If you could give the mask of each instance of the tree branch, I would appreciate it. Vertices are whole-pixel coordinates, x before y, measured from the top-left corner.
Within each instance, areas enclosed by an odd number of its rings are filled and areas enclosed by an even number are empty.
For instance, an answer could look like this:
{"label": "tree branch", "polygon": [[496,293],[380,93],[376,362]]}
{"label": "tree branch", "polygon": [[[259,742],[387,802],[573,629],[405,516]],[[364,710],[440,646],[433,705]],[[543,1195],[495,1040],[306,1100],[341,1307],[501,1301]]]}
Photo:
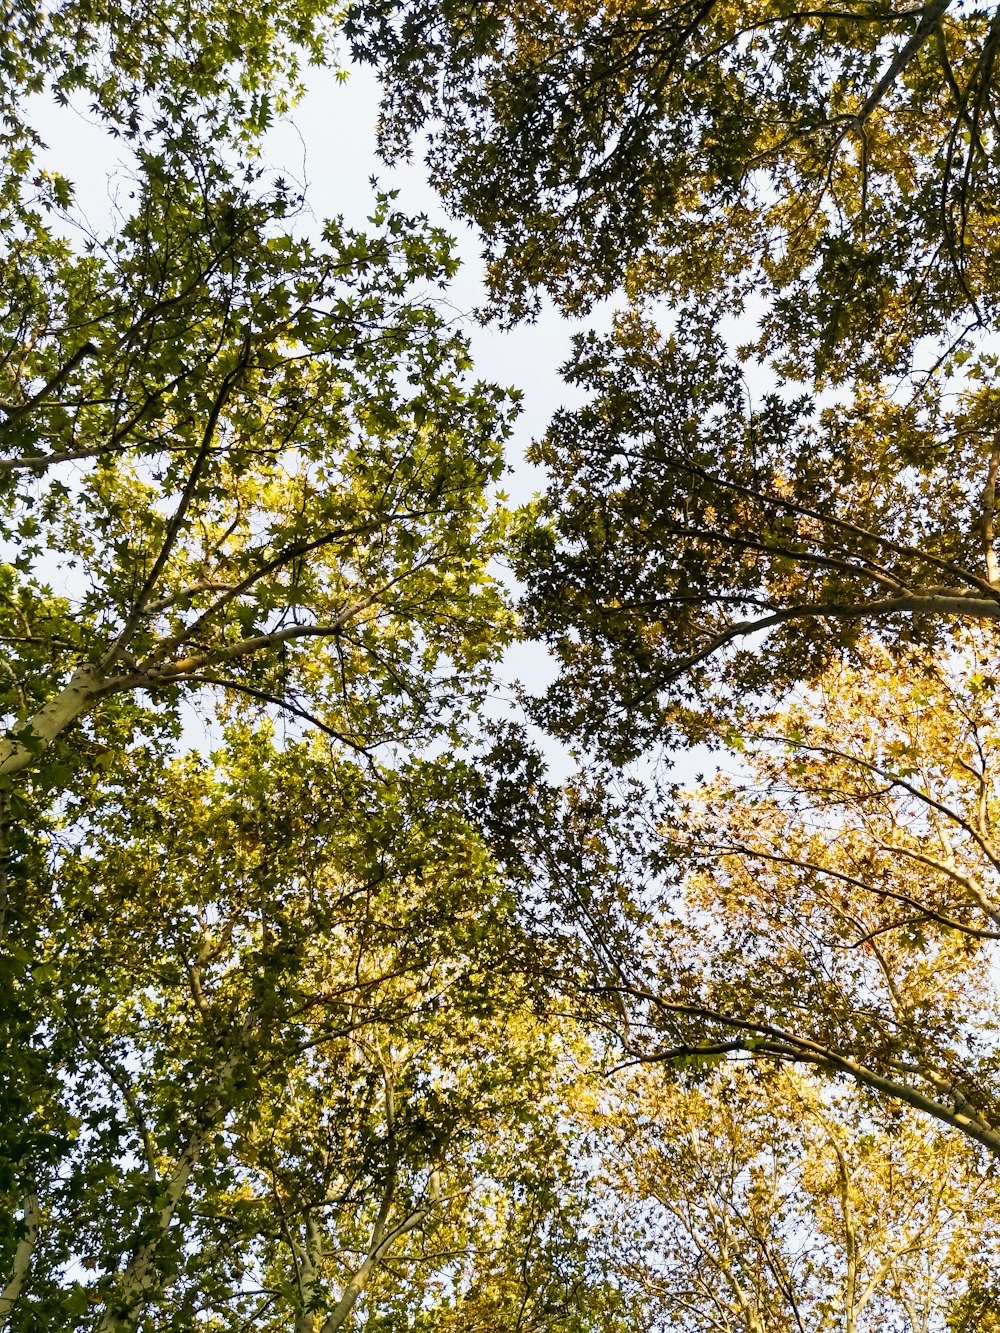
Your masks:
{"label": "tree branch", "polygon": [[931,0],[921,11],[917,27],[909,39],[899,50],[851,122],[851,128],[862,128],[881,102],[885,95],[921,48],[949,7],[952,0]]}
{"label": "tree branch", "polygon": [[762,1055],[794,1063],[808,1063],[827,1072],[845,1074],[859,1084],[900,1101],[967,1135],[1000,1158],[1000,1132],[977,1112],[968,1114],[957,1106],[950,1108],[919,1090],[858,1063],[849,1057],[810,1038],[796,1036],[767,1022],[743,1019],[704,1006],[669,1002],[654,994],[630,986],[621,988],[636,998],[652,1004],[663,1012],[697,1018],[746,1033],[747,1037],[738,1043],[685,1043],[671,1049],[651,1052],[643,1056],[643,1062],[660,1060],[668,1062],[691,1056],[722,1053],[722,1048],[740,1049],[754,1056]]}
{"label": "tree branch", "polygon": [[997,558],[995,542],[996,485],[1000,460],[1000,448],[994,448],[990,457],[987,473],[987,478],[982,497],[982,536],[987,575],[987,580],[991,586],[1000,586],[1000,563]]}
{"label": "tree branch", "polygon": [[0,404],[0,408],[5,414],[5,419],[0,425],[0,431],[4,431],[13,423],[29,413],[49,395],[60,387],[84,359],[97,354],[98,349],[92,342],[87,341],[73,353],[52,378],[24,403],[17,406]]}
{"label": "tree branch", "polygon": [[248,333],[241,355],[236,364],[225,376],[213,403],[198,452],[192,465],[179,502],[168,524],[165,536],[153,565],[120,632],[102,658],[101,669],[106,671],[129,644],[140,624],[147,605],[177,541],[187,512],[193,500],[202,474],[212,453],[217,426],[223,410],[235,385],[248,366],[251,355],[252,341]]}

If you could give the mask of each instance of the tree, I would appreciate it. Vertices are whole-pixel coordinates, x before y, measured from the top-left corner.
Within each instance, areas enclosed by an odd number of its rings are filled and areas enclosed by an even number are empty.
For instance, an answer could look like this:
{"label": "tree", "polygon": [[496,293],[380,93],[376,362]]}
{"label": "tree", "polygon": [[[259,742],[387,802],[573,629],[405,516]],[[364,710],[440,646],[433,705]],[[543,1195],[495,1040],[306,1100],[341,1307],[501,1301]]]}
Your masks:
{"label": "tree", "polygon": [[[555,1112],[544,1087],[562,1038],[534,1012],[528,939],[468,808],[480,788],[467,762],[468,714],[513,626],[491,567],[506,521],[493,496],[512,404],[503,390],[470,382],[467,348],[435,300],[455,266],[445,235],[378,198],[368,235],[309,221],[299,194],[255,164],[269,99],[293,95],[298,54],[323,50],[324,11],[310,5],[242,14],[202,7],[175,33],[176,16],[151,9],[138,27],[121,11],[22,13],[24,42],[10,54],[0,241],[0,427],[4,561],[0,574],[5,736],[0,745],[0,926],[4,1019],[0,1316],[7,1327],[92,1329],[343,1327],[363,1296],[374,1311],[427,1309],[488,1263],[467,1220],[497,1198],[492,1236],[516,1255],[526,1205],[518,1171]],[[46,88],[63,98],[83,89],[126,153],[119,212],[104,235],[74,215],[70,182],[38,171],[22,98]],[[226,741],[214,756],[186,756],[205,701]],[[540,1197],[555,1198],[556,1159],[537,1173]]]}
{"label": "tree", "polygon": [[9,153],[5,160],[3,200],[7,210],[25,200],[22,186],[41,187],[43,199],[56,182],[32,177],[27,170],[39,139],[25,110],[28,96],[44,92],[64,104],[73,98],[88,99],[90,109],[126,142],[139,143],[195,110],[209,114],[224,137],[244,137],[244,146],[302,91],[302,62],[316,63],[335,56],[336,15],[332,7],[310,0],[270,3],[247,11],[209,1],[192,6],[181,25],[172,6],[148,4],[140,11],[127,5],[70,3],[46,10],[20,0],[7,13],[9,40],[2,57],[3,83],[0,106]]}
{"label": "tree", "polygon": [[878,1328],[909,1333],[943,1329],[952,1312],[976,1292],[982,1275],[973,1254],[986,1266],[996,1253],[997,1223],[991,1170],[984,1172],[972,1145],[856,1095],[787,1068],[768,1075],[744,1063],[721,1066],[714,1076],[689,1074],[685,1083],[664,1080],[660,1069],[638,1068],[606,1095],[596,1134],[605,1144],[606,1180],[602,1206],[610,1210],[611,1255],[622,1284],[644,1316],[634,1327],[753,1333],[775,1330],[841,1330],[846,1333]]}
{"label": "tree", "polygon": [[[946,639],[953,619],[995,621],[996,361],[988,342],[995,316],[996,16],[988,6],[957,7],[944,0],[899,9],[879,3],[813,8],[780,2],[628,4],[359,0],[347,20],[355,51],[385,72],[384,150],[398,153],[426,123],[430,173],[452,207],[482,228],[497,304],[513,318],[530,311],[543,290],[572,313],[623,292],[630,306],[609,336],[582,335],[565,373],[589,395],[583,409],[559,413],[536,451],[553,482],[526,534],[522,565],[531,629],[557,650],[565,669],[544,713],[546,725],[610,745],[615,756],[640,750],[691,707],[713,716],[703,697],[719,676],[737,697],[812,676],[864,631],[930,645]],[[736,356],[717,326],[739,311],[758,323]],[[755,405],[743,380],[761,381],[752,357],[771,361]],[[820,411],[816,391],[833,385],[838,396]]]}
{"label": "tree", "polygon": [[[747,820],[742,789],[720,785],[689,803],[671,831],[640,829],[605,779],[555,792],[516,729],[502,737],[488,782],[472,761],[477,710],[515,622],[492,570],[509,525],[495,494],[514,396],[470,381],[467,348],[435,300],[455,265],[443,233],[379,198],[368,235],[309,221],[300,194],[258,166],[259,131],[295,94],[300,62],[327,53],[331,15],[311,1],[242,14],[201,4],[180,34],[166,10],[19,9],[0,105],[8,151],[0,183],[0,513],[4,736],[0,744],[0,976],[4,986],[0,1316],[14,1332],[46,1326],[115,1333],[205,1329],[333,1333],[347,1326],[620,1333],[633,1315],[595,1226],[591,1068],[608,1040],[652,1065],[802,1065],[926,1112],[991,1152],[1000,1151],[996,1042],[970,1015],[994,1001],[985,961],[1000,928],[994,901],[990,721],[909,736],[909,716],[833,754],[844,817],[828,841],[799,818],[831,793],[755,732],[767,792]],[[975,718],[985,686],[904,672],[905,652],[950,642],[937,621],[996,619],[994,369],[987,353],[968,365],[960,404],[946,401],[958,356],[905,405],[884,384],[925,334],[988,318],[993,19],[935,4],[903,17],[872,8],[837,17],[713,6],[658,18],[631,6],[366,4],[351,10],[351,38],[389,70],[400,132],[422,124],[427,73],[437,61],[447,80],[437,177],[518,261],[497,260],[516,315],[540,282],[577,310],[615,283],[716,309],[763,273],[774,294],[759,344],[788,372],[855,385],[816,420],[781,393],[747,416],[737,374],[704,318],[686,315],[664,342],[639,315],[579,346],[575,370],[592,402],[558,419],[539,453],[557,473],[552,495],[522,519],[519,546],[534,628],[558,640],[568,667],[548,717],[628,758],[676,722],[733,739],[748,689],[781,689],[853,651],[872,679],[839,682],[840,726],[878,713],[882,690]],[[74,214],[70,182],[38,170],[25,96],[87,97],[128,156],[115,221],[99,235]],[[952,1323],[969,1326],[989,1299],[991,1273],[975,1270],[953,1302]],[[718,652],[769,628],[779,631],[758,661],[736,654],[713,682]],[[819,726],[809,702],[770,723],[795,746]],[[863,1175],[858,1140],[840,1151],[844,1219]],[[905,246],[893,230],[909,179],[927,170]],[[189,753],[196,719],[208,704],[214,751]],[[652,833],[655,884],[628,882]],[[836,1210],[818,1189],[808,1223],[821,1230]],[[863,309],[852,291],[859,270],[873,280]],[[563,179],[572,168],[577,198],[564,218]],[[915,862],[935,876],[916,891],[906,870]],[[873,1211],[893,1193],[874,1169]],[[751,98],[761,119],[729,132]],[[601,716],[613,677],[621,714]],[[724,78],[702,71],[718,45]]]}
{"label": "tree", "polygon": [[[556,1208],[558,1184],[569,1168],[557,1136],[562,1062],[573,1038],[534,1012],[532,957],[540,947],[518,922],[518,907],[464,811],[471,779],[454,762],[419,761],[379,775],[303,742],[276,752],[261,735],[238,727],[213,761],[191,755],[163,767],[159,755],[135,750],[125,773],[76,807],[29,883],[27,913],[47,920],[20,995],[41,1015],[30,1053],[43,1056],[48,1078],[35,1087],[7,1205],[22,1208],[21,1225],[4,1237],[5,1326],[101,1329],[288,1329],[336,1333],[363,1297],[376,1327],[380,1314],[428,1318],[441,1302],[474,1321],[482,1270],[500,1282],[495,1246],[516,1274]],[[493,1328],[514,1316],[502,1305]]]}
{"label": "tree", "polygon": [[995,66],[1000,26],[990,7],[939,0],[898,8],[873,0],[860,4],[811,7],[775,0],[746,4],[680,0],[656,7],[639,0],[623,3],[505,0],[485,6],[466,0],[356,0],[347,19],[355,53],[375,63],[385,78],[384,144],[387,152],[404,152],[417,131],[431,124],[427,166],[447,200],[483,230],[497,301],[516,314],[532,309],[534,289],[543,288],[573,311],[626,286],[683,301],[725,292],[739,300],[762,287],[775,296],[765,346],[775,339],[834,375],[858,366],[863,348],[876,348],[880,363],[895,364],[915,340],[954,321],[992,319],[994,306]]}
{"label": "tree", "polygon": [[840,670],[826,679],[823,695],[777,715],[747,743],[748,778],[721,778],[700,793],[663,809],[663,853],[651,858],[669,882],[649,903],[650,923],[643,954],[619,960],[620,991],[633,1005],[623,1040],[638,1058],[669,1062],[742,1054],[752,1060],[799,1064],[919,1110],[1000,1154],[993,956],[998,932],[993,774],[997,728],[990,679],[974,673],[968,681],[963,657],[936,667],[920,662],[905,676],[888,657],[874,652],[859,671]]}
{"label": "tree", "polygon": [[554,646],[564,669],[545,710],[546,722],[559,731],[599,737],[618,751],[640,750],[654,738],[712,719],[780,698],[782,691],[851,653],[862,635],[876,636],[883,645],[945,650],[955,624],[992,624],[1000,612],[994,514],[997,467],[995,388],[971,383],[956,403],[946,403],[945,387],[903,403],[886,387],[866,389],[854,399],[817,410],[809,395],[774,392],[753,407],[739,366],[703,318],[691,319],[666,336],[638,315],[620,317],[611,335],[581,335],[567,377],[590,394],[583,408],[558,412],[533,454],[552,476],[544,502],[524,524],[519,569],[525,580],[529,628]]}
{"label": "tree", "polygon": [[444,280],[453,265],[441,234],[411,226],[384,201],[374,219],[381,234],[369,239],[328,223],[320,245],[283,227],[291,203],[287,186],[257,192],[184,137],[142,154],[135,211],[109,246],[80,255],[61,245],[43,257],[11,244],[12,289],[29,281],[17,266],[42,264],[26,296],[9,307],[4,357],[5,539],[20,546],[4,573],[4,637],[9,649],[5,706],[15,721],[0,756],[0,769],[11,777],[36,761],[56,737],[103,702],[110,717],[143,691],[159,704],[177,700],[179,687],[227,688],[304,713],[316,703],[321,723],[356,745],[375,743],[406,729],[389,698],[431,711],[427,681],[489,655],[504,622],[486,567],[498,529],[486,513],[485,489],[501,467],[497,437],[504,433],[500,390],[463,387],[466,350],[431,305],[408,299],[410,282]]}

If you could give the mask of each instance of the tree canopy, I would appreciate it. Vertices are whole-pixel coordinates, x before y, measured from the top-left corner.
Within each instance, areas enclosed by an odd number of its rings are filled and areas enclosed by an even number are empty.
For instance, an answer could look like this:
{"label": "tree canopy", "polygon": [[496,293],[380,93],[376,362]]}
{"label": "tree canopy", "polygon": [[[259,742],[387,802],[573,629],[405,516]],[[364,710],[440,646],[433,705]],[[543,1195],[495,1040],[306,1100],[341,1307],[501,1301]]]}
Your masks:
{"label": "tree canopy", "polygon": [[[868,4],[811,9],[791,4],[434,3],[357,3],[347,21],[356,52],[388,71],[383,123],[386,151],[399,152],[426,129],[428,169],[451,206],[480,225],[498,310],[520,316],[544,293],[570,312],[586,311],[599,296],[624,296],[627,306],[609,334],[581,334],[565,373],[587,396],[582,409],[560,413],[535,448],[553,483],[526,535],[521,563],[531,624],[567,665],[545,717],[593,739],[608,712],[625,721],[614,738],[618,750],[644,747],[666,720],[658,708],[687,679],[701,696],[714,669],[744,698],[769,681],[808,677],[874,624],[886,641],[946,639],[952,621],[996,618],[994,530],[996,358],[988,342],[993,325],[996,16],[989,6]],[[743,312],[747,346],[736,348],[724,319]],[[764,650],[719,657],[767,630]]]}
{"label": "tree canopy", "polygon": [[[996,1262],[991,1181],[982,1176],[969,1147],[842,1091],[835,1093],[788,1069],[762,1079],[748,1078],[745,1070],[727,1069],[715,1086],[682,1089],[642,1070],[627,1083],[627,1093],[604,1117],[614,1241],[620,1278],[645,1314],[644,1327],[761,1332],[772,1329],[962,1328],[966,1311],[984,1315],[982,1274]],[[966,1262],[970,1242],[983,1261],[983,1269]]]}
{"label": "tree canopy", "polygon": [[405,151],[416,132],[431,124],[428,161],[433,180],[458,209],[481,225],[499,302],[518,314],[541,288],[572,310],[625,287],[682,300],[770,291],[776,297],[763,345],[776,339],[836,375],[848,350],[874,349],[891,365],[918,338],[966,317],[991,319],[996,57],[1000,29],[991,6],[939,0],[897,7],[880,0],[812,7],[781,0],[744,4],[694,0],[652,6],[644,0],[495,0],[357,0],[347,20],[355,51],[387,72],[383,142],[390,152]]}
{"label": "tree canopy", "polygon": [[[319,56],[328,17],[311,7],[250,15],[207,9],[182,33],[166,11],[141,30],[126,12],[24,14],[25,42],[12,57],[2,240],[5,301],[0,327],[5,738],[0,749],[4,1013],[3,1321],[12,1328],[342,1327],[366,1288],[384,1286],[373,1307],[391,1309],[407,1265],[460,1301],[476,1282],[476,1223],[498,1243],[565,1166],[525,1179],[502,1120],[521,1115],[528,1140],[552,1120],[546,1078],[555,1030],[536,1040],[513,904],[466,808],[477,790],[470,769],[433,760],[427,747],[462,744],[468,713],[513,623],[491,566],[506,520],[492,496],[512,406],[507,391],[473,382],[465,343],[433,297],[455,268],[446,236],[375,197],[369,233],[311,221],[290,184],[257,165],[253,149],[271,95],[291,96],[301,55]],[[44,90],[60,99],[84,92],[122,146],[128,186],[106,231],[90,229],[74,211],[71,182],[36,168],[34,135],[19,97]],[[214,708],[217,750],[186,756]]]}
{"label": "tree canopy", "polygon": [[850,401],[819,407],[810,395],[771,392],[753,404],[742,372],[718,336],[700,318],[664,334],[634,312],[620,318],[611,334],[582,336],[566,374],[589,393],[584,407],[558,412],[533,452],[553,477],[533,523],[526,525],[518,563],[527,585],[527,612],[532,628],[552,643],[564,669],[545,715],[551,726],[607,736],[617,748],[634,748],[690,723],[690,710],[724,713],[816,675],[871,634],[886,646],[942,647],[962,625],[995,623],[1000,608],[994,528],[997,452],[992,387],[970,388],[949,402],[944,394],[902,403],[885,387],[862,390]]}
{"label": "tree canopy", "polygon": [[530,944],[514,918],[515,906],[461,808],[462,773],[417,763],[373,786],[365,769],[298,744],[276,754],[263,737],[234,730],[227,754],[170,764],[138,752],[100,801],[79,812],[71,840],[50,846],[47,870],[55,901],[26,904],[47,925],[20,993],[48,1016],[30,1048],[61,1071],[35,1094],[20,1171],[30,1173],[30,1205],[40,1214],[30,1268],[12,1274],[27,1284],[24,1301],[7,1294],[13,1328],[85,1326],[89,1314],[101,1330],[161,1327],[340,1329],[368,1288],[374,1316],[405,1298],[410,1283],[427,1293],[446,1285],[462,1309],[506,1231],[519,1228],[518,1201],[557,1187],[564,1166],[552,1144],[559,1034],[534,1022],[525,1000]]}
{"label": "tree canopy", "polygon": [[[997,748],[998,474],[996,12],[957,0],[821,7],[711,0],[359,0],[343,9],[273,0],[262,8],[80,5],[12,10],[0,92],[0,705],[0,1325],[100,1333],[394,1332],[789,1333],[989,1333],[1000,1301]],[[456,252],[444,230],[375,190],[366,228],[314,218],[301,188],[264,164],[264,132],[300,95],[310,68],[350,53],[375,65],[383,86],[382,154],[421,152],[448,207],[481,230],[493,318],[513,325],[549,300],[581,319],[609,296],[621,305],[609,326],[579,332],[564,374],[579,403],[534,426],[547,489],[514,513],[499,490],[519,392],[476,379],[466,335],[445,300]],[[109,218],[84,219],[69,179],[44,167],[34,98],[84,106],[121,150]],[[550,646],[560,674],[543,698],[503,687],[505,649],[528,638]],[[693,742],[707,772],[670,770]],[[569,776],[554,777],[551,740],[565,742]]]}

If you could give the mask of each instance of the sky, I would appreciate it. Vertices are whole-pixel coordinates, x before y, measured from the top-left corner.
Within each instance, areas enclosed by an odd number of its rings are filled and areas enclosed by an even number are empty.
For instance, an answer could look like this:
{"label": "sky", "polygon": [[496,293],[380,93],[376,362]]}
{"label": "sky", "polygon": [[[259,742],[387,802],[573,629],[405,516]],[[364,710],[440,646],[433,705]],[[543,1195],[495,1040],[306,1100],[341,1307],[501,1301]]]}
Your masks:
{"label": "sky", "polygon": [[[479,240],[474,228],[447,215],[427,181],[417,152],[412,163],[391,169],[377,159],[374,151],[379,98],[378,80],[368,67],[351,67],[346,83],[338,84],[332,71],[314,71],[310,89],[289,120],[270,133],[266,149],[267,160],[306,179],[308,201],[319,218],[342,214],[349,223],[362,227],[372,204],[371,176],[377,176],[380,186],[400,190],[399,204],[406,212],[424,212],[456,238],[463,265],[448,297],[470,337],[476,373],[484,379],[519,388],[524,393],[524,408],[510,453],[512,472],[507,489],[515,501],[526,500],[545,483],[542,474],[524,461],[523,454],[531,439],[542,433],[550,416],[561,405],[575,401],[557,373],[569,354],[572,333],[586,325],[565,319],[548,306],[537,321],[508,331],[478,325],[472,313],[484,298]],[[601,310],[595,319],[606,324],[609,311]],[[585,324],[593,327],[593,316]]]}

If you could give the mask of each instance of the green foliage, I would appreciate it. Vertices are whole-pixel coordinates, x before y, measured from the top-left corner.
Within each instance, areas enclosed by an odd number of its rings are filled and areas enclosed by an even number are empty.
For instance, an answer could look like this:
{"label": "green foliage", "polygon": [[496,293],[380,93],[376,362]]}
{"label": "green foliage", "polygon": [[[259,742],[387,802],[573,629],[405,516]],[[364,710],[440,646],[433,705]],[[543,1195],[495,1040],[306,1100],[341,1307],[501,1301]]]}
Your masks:
{"label": "green foliage", "polygon": [[[481,782],[456,752],[469,744],[468,718],[514,625],[492,568],[508,519],[492,498],[514,401],[504,390],[472,381],[467,346],[435,299],[456,269],[449,239],[379,196],[366,233],[309,219],[302,196],[255,164],[259,132],[294,93],[299,61],[324,53],[329,16],[314,5],[271,9],[169,13],[28,11],[3,93],[10,148],[0,180],[0,545],[1,704],[7,733],[0,745],[0,976],[4,1006],[0,1319],[10,1329],[339,1329],[368,1288],[373,1309],[421,1307],[405,1270],[449,1286],[459,1249],[475,1269],[480,1243],[463,1215],[470,1197],[494,1193],[497,1239],[508,1235],[503,1203],[534,1140],[551,1142],[556,1103],[547,1091],[564,1039],[539,1021],[527,980],[536,951],[468,808],[479,803]],[[60,99],[87,94],[128,155],[113,227],[96,235],[74,218],[70,183],[37,171],[20,97],[46,89]],[[226,741],[214,756],[187,753],[203,722]]]}
{"label": "green foliage", "polygon": [[[630,304],[609,335],[582,334],[564,374],[587,395],[583,408],[558,413],[533,454],[551,473],[549,493],[520,523],[529,629],[555,647],[564,669],[540,717],[546,725],[629,758],[666,733],[701,740],[729,727],[745,700],[818,675],[865,631],[937,652],[955,619],[997,620],[1000,571],[994,550],[996,361],[987,341],[995,317],[996,15],[938,0],[902,12],[874,3],[820,11],[771,0],[753,4],[511,0],[485,6],[454,0],[357,0],[346,19],[355,52],[384,71],[384,151],[401,152],[427,123],[430,175],[452,205],[480,225],[487,244],[496,308],[512,318],[532,312],[545,293],[571,313],[623,292]],[[735,354],[721,328],[742,314],[750,346]]]}
{"label": "green foliage", "polygon": [[854,648],[862,631],[887,644],[924,649],[948,641],[952,619],[995,621],[1000,605],[989,575],[992,552],[991,503],[992,407],[973,395],[946,410],[942,396],[903,406],[884,390],[867,390],[851,403],[816,409],[808,397],[773,393],[752,405],[741,372],[716,333],[702,319],[681,320],[668,336],[635,314],[619,318],[609,336],[581,335],[565,374],[589,394],[584,407],[558,412],[533,452],[552,477],[548,492],[519,530],[529,627],[554,645],[564,669],[544,708],[546,722],[561,732],[603,739],[619,754],[633,752],[673,728],[701,738],[710,725],[817,673]]}
{"label": "green foliage", "polygon": [[[523,1163],[551,1154],[557,1102],[550,1090],[561,1039],[534,1019],[520,978],[528,953],[513,897],[496,877],[488,851],[462,812],[471,776],[459,765],[428,760],[381,772],[302,744],[275,751],[262,736],[236,729],[215,759],[162,760],[141,750],[66,815],[70,836],[55,838],[23,911],[46,922],[24,994],[45,1017],[30,1051],[60,1075],[32,1091],[35,1119],[4,1184],[12,1212],[29,1186],[43,1212],[28,1287],[14,1309],[11,1328],[85,1327],[84,1311],[104,1310],[102,1327],[185,1328],[206,1318],[211,1328],[283,1328],[311,1310],[326,1319],[372,1246],[396,1254],[415,1274],[400,1287],[391,1272],[373,1283],[370,1301],[413,1309],[413,1280],[425,1294],[448,1277],[456,1247],[474,1267],[483,1241],[472,1218],[487,1208],[497,1242],[523,1223],[504,1215],[504,1198],[552,1186],[531,1185]],[[8,1268],[19,1237],[10,1231],[3,1240]]]}
{"label": "green foliage", "polygon": [[[468,383],[466,346],[429,303],[409,299],[411,283],[444,281],[454,266],[445,237],[380,201],[367,237],[329,222],[316,242],[290,229],[297,200],[281,180],[268,185],[254,169],[238,175],[186,137],[140,155],[133,213],[108,243],[49,257],[32,299],[9,306],[0,376],[5,414],[3,537],[17,549],[3,571],[3,638],[11,650],[4,703],[13,723],[1,766],[10,773],[30,764],[66,725],[102,706],[107,723],[132,709],[137,689],[174,712],[182,685],[222,685],[259,700],[279,699],[358,745],[377,743],[432,720],[454,674],[473,672],[504,634],[504,612],[486,566],[502,529],[484,497],[500,470],[506,407],[502,391]],[[23,278],[22,250],[12,245],[8,265]]]}
{"label": "green foliage", "polygon": [[48,92],[63,104],[73,97],[85,98],[114,134],[140,141],[198,107],[218,118],[220,129],[251,137],[266,126],[271,114],[284,110],[301,87],[302,61],[316,64],[333,53],[337,9],[314,0],[256,6],[253,11],[226,4],[201,3],[189,8],[181,24],[174,8],[164,4],[69,3],[45,8],[24,0],[16,0],[5,17],[8,37],[1,60],[0,114],[13,144],[27,154],[35,138],[24,118],[23,99],[27,94]]}
{"label": "green foliage", "polygon": [[991,1333],[998,1322],[998,1293],[995,1283],[990,1282],[988,1270],[984,1264],[977,1266],[974,1285],[955,1300],[948,1321],[948,1333]]}
{"label": "green foliage", "polygon": [[[14,9],[0,66],[0,644],[0,1007],[0,1321],[14,1333],[54,1328],[102,1333],[336,1333],[340,1328],[596,1333],[682,1329],[861,1328],[855,1316],[987,1327],[995,1230],[975,1154],[1000,1152],[992,952],[998,933],[994,782],[998,358],[980,338],[996,314],[995,15],[975,6],[805,11],[779,0],[652,6],[633,0],[358,0],[342,15],[311,0],[253,8],[105,8]],[[517,394],[473,381],[468,348],[437,300],[456,268],[448,237],[381,195],[364,232],[311,219],[298,191],[260,167],[261,134],[297,97],[304,63],[328,60],[341,17],[355,52],[382,68],[384,151],[400,154],[425,127],[433,181],[486,238],[495,311],[518,319],[547,295],[576,314],[621,289],[631,304],[606,335],[582,334],[565,372],[584,405],[558,413],[531,456],[550,470],[549,490],[514,517],[496,496]],[[494,669],[517,627],[495,569],[513,547],[528,631],[555,647],[563,671],[533,720],[602,754],[560,788],[523,726],[482,723]],[[125,154],[113,224],[97,235],[74,213],[72,182],[39,168],[27,97],[87,104]],[[743,771],[686,793],[620,767],[676,735],[738,750]],[[752,346],[734,356],[719,324],[752,307]],[[748,357],[770,358],[768,387],[748,401]],[[899,385],[929,346],[934,364],[908,394]],[[908,1113],[957,1132],[949,1154]],[[973,1266],[954,1238],[961,1222],[981,1247]],[[902,1247],[887,1218],[907,1209]]]}

